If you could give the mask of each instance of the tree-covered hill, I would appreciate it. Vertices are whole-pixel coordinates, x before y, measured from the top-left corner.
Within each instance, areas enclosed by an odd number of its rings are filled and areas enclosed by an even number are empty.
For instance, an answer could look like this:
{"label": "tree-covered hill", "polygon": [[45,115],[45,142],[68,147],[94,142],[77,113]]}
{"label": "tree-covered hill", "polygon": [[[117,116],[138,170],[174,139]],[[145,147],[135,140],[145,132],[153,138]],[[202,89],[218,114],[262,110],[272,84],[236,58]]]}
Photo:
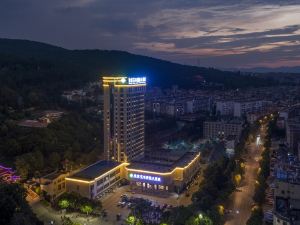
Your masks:
{"label": "tree-covered hill", "polygon": [[169,86],[177,84],[183,87],[194,87],[200,84],[202,81],[199,76],[203,77],[207,82],[222,84],[227,88],[269,85],[273,83],[270,79],[256,78],[258,77],[241,75],[237,72],[227,72],[209,68],[182,65],[148,57],[136,55],[121,51],[95,50],[69,50],[51,45],[32,41],[7,39],[0,39],[0,104],[7,104],[8,101],[15,102],[21,97],[26,103],[33,104],[34,98],[28,99],[31,96],[36,96],[44,102],[52,102],[65,90],[83,86],[86,82],[95,81],[103,75],[117,74],[132,75],[146,75],[150,85],[161,86]]}

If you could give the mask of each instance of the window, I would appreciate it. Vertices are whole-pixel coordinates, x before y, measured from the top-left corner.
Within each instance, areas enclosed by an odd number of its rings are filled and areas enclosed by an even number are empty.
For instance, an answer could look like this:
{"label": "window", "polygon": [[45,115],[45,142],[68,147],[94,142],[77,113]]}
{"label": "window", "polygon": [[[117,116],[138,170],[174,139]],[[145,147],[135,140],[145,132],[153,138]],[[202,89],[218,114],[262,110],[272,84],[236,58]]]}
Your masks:
{"label": "window", "polygon": [[163,185],[159,185],[158,187],[160,190],[164,190],[164,186]]}
{"label": "window", "polygon": [[100,186],[102,183],[102,179],[98,180],[96,184],[98,185],[96,186]]}

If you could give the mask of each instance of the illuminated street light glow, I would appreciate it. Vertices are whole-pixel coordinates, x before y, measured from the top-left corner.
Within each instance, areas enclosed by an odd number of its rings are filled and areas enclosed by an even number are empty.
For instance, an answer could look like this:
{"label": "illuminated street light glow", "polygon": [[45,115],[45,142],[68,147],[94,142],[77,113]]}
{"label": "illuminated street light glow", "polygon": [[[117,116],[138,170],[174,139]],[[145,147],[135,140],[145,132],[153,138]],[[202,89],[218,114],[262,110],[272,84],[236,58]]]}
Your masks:
{"label": "illuminated street light glow", "polygon": [[256,144],[257,146],[261,144],[261,140],[260,136],[257,136],[256,140]]}

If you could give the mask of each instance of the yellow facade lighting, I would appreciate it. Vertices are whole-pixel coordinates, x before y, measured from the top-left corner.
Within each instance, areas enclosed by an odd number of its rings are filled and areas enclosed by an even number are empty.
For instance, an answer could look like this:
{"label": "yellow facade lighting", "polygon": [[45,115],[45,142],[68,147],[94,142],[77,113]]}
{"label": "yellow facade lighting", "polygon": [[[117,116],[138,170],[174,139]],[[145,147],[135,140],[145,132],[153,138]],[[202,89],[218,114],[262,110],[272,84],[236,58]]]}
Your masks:
{"label": "yellow facade lighting", "polygon": [[189,164],[184,167],[176,167],[170,172],[160,173],[162,172],[156,172],[143,170],[135,169],[131,169],[127,168],[128,171],[135,172],[145,173],[157,175],[165,176],[173,174],[176,170],[183,170],[189,167],[200,157],[200,152]]}
{"label": "yellow facade lighting", "polygon": [[89,181],[78,179],[77,179],[66,177],[65,180],[79,182],[80,183],[84,183],[89,184],[93,182],[94,181]]}
{"label": "yellow facade lighting", "polygon": [[116,77],[118,76],[114,77],[112,76],[110,77],[102,77],[103,80],[120,80],[127,77],[124,76],[122,76]]}
{"label": "yellow facade lighting", "polygon": [[117,169],[121,168],[120,167],[129,165],[130,164],[125,162],[117,166],[103,174],[102,174],[99,176],[90,181],[83,180],[81,179],[73,178],[69,177],[65,178],[66,180],[78,182],[83,183],[87,183],[89,184],[94,182],[100,178],[103,177]]}
{"label": "yellow facade lighting", "polygon": [[[132,169],[126,168],[128,171],[133,172],[138,172],[142,173],[153,174],[158,175],[165,176],[173,174],[176,170],[182,170],[186,169],[192,165],[200,156],[200,153],[198,153],[196,157],[192,160],[184,167],[176,167],[170,172],[163,173],[159,172],[148,171],[144,170]],[[66,180],[71,181],[83,183],[90,184],[103,177],[117,169],[123,166],[127,166],[131,164],[127,162],[123,162],[123,163],[101,175],[97,177],[90,181],[74,178],[69,177],[65,178]]]}

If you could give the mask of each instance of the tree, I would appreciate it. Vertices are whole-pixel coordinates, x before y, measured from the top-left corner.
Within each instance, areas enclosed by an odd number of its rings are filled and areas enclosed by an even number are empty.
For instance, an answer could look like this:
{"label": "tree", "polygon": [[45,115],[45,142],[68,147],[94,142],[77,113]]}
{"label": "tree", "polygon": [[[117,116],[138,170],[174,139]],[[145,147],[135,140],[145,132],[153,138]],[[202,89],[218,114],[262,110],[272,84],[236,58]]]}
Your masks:
{"label": "tree", "polygon": [[256,208],[252,211],[251,215],[246,224],[249,225],[262,225],[263,223],[263,212],[261,207],[257,207],[259,208]]}
{"label": "tree", "polygon": [[185,223],[193,214],[192,209],[191,211],[189,207],[179,206],[181,207],[177,207],[172,210],[171,213],[169,217],[169,222],[170,224],[179,225],[185,224]]}
{"label": "tree", "polygon": [[61,209],[66,209],[70,206],[70,202],[66,199],[63,199],[59,200],[58,204]]}
{"label": "tree", "polygon": [[56,152],[52,152],[49,157],[49,158],[48,162],[51,167],[57,169],[59,166],[60,159],[60,155]]}
{"label": "tree", "polygon": [[8,153],[6,153],[10,156],[12,156],[20,154],[21,150],[21,147],[18,142],[14,139],[8,139],[6,143],[6,149],[8,149]]}
{"label": "tree", "polygon": [[30,163],[31,161],[33,166],[34,164],[34,169],[38,171],[41,171],[44,167],[44,158],[43,154],[39,151],[36,151],[32,154],[29,153],[28,158],[29,156]]}
{"label": "tree", "polygon": [[143,224],[142,220],[137,218],[132,215],[128,216],[126,220],[126,224],[131,225],[143,225]]}
{"label": "tree", "polygon": [[80,207],[81,212],[88,214],[87,215],[93,211],[93,207],[89,204],[85,204]]}
{"label": "tree", "polygon": [[30,164],[26,161],[24,157],[20,156],[21,157],[17,157],[16,162],[15,160],[16,169],[18,173],[23,179],[27,179],[29,172],[30,168]]}
{"label": "tree", "polygon": [[195,217],[195,216],[190,217],[185,223],[185,225],[213,225],[213,223],[211,219],[207,216],[202,214],[199,214],[199,215]]}
{"label": "tree", "polygon": [[26,193],[25,189],[18,184],[12,184],[0,183],[0,224],[15,225],[20,225],[18,224],[27,225],[39,225],[44,224],[39,221],[33,213],[25,198],[26,198]]}

